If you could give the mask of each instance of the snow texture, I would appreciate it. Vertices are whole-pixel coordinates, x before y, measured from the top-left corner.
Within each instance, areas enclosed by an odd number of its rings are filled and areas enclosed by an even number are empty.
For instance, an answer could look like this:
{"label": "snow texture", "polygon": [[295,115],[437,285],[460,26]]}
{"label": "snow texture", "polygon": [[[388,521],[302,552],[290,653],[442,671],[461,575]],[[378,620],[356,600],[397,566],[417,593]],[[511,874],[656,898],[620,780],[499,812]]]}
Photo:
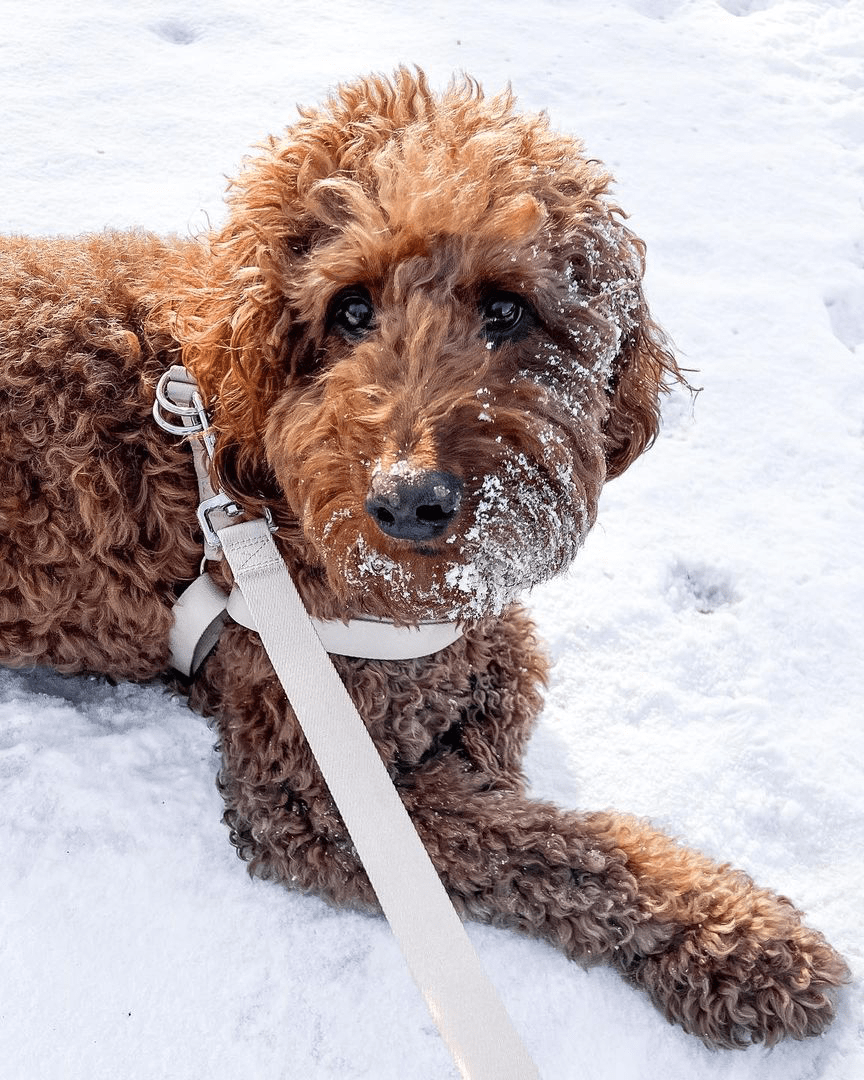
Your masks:
{"label": "snow texture", "polygon": [[[135,224],[185,234],[222,220],[223,185],[254,141],[290,122],[295,102],[315,101],[337,81],[409,61],[423,65],[438,86],[463,68],[495,90],[511,79],[524,108],[547,108],[556,126],[578,133],[617,176],[619,197],[649,249],[648,297],[702,393],[668,401],[663,433],[652,451],[605,490],[598,521],[568,577],[537,589],[530,601],[557,664],[546,710],[527,760],[534,791],[569,806],[629,809],[793,898],[862,975],[864,808],[862,712],[864,224],[860,215],[864,125],[864,11],[860,0],[561,0],[450,2],[198,0],[24,4],[0,2],[2,231],[75,232]],[[0,766],[4,857],[0,866],[0,1079],[13,1080],[207,1080],[214,1076],[280,1080],[442,1080],[456,1075],[385,925],[247,878],[221,826],[212,731],[163,689],[0,670]],[[544,945],[476,925],[468,930],[546,1080],[860,1080],[864,1073],[861,982],[846,990],[836,1025],[822,1039],[742,1052],[712,1052],[671,1026],[608,969],[584,971]]]}

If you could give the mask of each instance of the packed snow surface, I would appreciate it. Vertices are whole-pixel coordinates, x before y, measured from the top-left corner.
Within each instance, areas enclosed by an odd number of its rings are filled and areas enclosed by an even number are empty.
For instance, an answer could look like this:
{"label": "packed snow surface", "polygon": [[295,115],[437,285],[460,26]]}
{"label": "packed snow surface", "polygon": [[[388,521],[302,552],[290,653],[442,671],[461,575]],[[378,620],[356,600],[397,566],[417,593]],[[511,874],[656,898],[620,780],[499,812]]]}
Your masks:
{"label": "packed snow surface", "polygon": [[[0,2],[1,231],[71,233],[133,224],[186,235],[223,220],[222,189],[252,143],[292,121],[295,102],[316,101],[340,79],[418,62],[439,86],[464,69],[495,91],[510,80],[525,109],[547,108],[556,126],[578,134],[614,172],[633,229],[649,243],[648,298],[701,394],[672,396],[657,445],[603,494],[599,519],[568,577],[537,589],[529,600],[556,663],[546,710],[527,759],[534,792],[567,806],[630,810],[793,898],[862,975],[864,808],[862,709],[864,382],[864,223],[861,218],[864,120],[864,9],[860,0],[561,0],[449,2],[199,0],[24,4]],[[456,1075],[385,924],[247,878],[221,826],[212,730],[161,688],[0,670],[0,763],[3,852],[0,874],[0,1079],[5,1080],[354,1080],[442,1080]],[[673,1026],[608,969],[582,970],[545,945],[472,924],[468,931],[546,1080],[862,1080],[864,1063],[861,983],[845,990],[836,1024],[820,1040],[713,1054]]]}

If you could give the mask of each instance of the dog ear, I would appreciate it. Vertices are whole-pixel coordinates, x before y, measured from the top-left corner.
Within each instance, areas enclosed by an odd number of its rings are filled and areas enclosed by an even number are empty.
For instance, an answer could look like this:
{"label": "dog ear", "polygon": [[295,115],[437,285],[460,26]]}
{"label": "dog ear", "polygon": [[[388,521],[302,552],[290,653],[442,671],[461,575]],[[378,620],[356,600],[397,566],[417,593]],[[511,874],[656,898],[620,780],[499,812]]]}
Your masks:
{"label": "dog ear", "polygon": [[651,318],[642,288],[646,246],[620,222],[621,211],[607,203],[590,228],[586,245],[587,254],[581,256],[581,277],[590,297],[588,304],[613,330],[618,342],[608,381],[609,406],[604,428],[608,479],[619,475],[656,439],[660,422],[660,399],[677,381],[686,384],[664,334]]}
{"label": "dog ear", "polygon": [[[176,313],[175,331],[184,363],[196,378],[219,436],[216,465],[223,489],[248,501],[258,492],[273,497],[275,481],[260,447],[269,408],[287,385],[309,361],[315,347],[295,309],[290,291],[297,281],[298,270],[321,227],[304,204],[302,170],[313,155],[295,140],[271,138],[232,184],[228,195],[229,220],[201,246],[200,266]],[[325,173],[330,163],[322,162],[319,170]]]}
{"label": "dog ear", "polygon": [[605,426],[607,478],[618,476],[645,450],[652,444],[659,431],[661,395],[668,392],[674,383],[684,380],[663,333],[651,319],[640,287],[635,311],[636,321],[623,338],[613,369],[610,385],[610,404]]}
{"label": "dog ear", "polygon": [[274,194],[270,206],[246,207],[251,182],[230,203],[232,212],[228,224],[207,242],[208,254],[199,283],[178,313],[178,337],[182,344],[184,363],[193,371],[207,401],[216,400],[232,414],[232,431],[256,436],[271,398],[294,365],[293,352],[297,336],[286,290],[295,277],[294,268],[308,245],[306,222],[293,222]]}

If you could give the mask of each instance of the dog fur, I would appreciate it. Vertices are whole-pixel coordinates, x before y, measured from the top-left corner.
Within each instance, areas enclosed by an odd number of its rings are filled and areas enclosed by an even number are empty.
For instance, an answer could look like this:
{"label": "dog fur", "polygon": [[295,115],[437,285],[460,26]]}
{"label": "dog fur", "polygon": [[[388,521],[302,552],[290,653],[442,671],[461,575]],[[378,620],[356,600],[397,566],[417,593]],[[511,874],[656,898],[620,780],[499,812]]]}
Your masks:
{"label": "dog fur", "polygon": [[[333,658],[460,914],[541,937],[581,962],[608,961],[649,994],[666,1016],[713,1045],[734,1046],[818,1034],[833,1017],[834,989],[848,977],[843,961],[790,903],[627,815],[563,811],[527,796],[519,761],[541,703],[548,665],[517,594],[567,568],[595,517],[600,489],[650,445],[658,426],[658,394],[680,373],[642,297],[643,248],[608,195],[609,177],[576,140],[551,131],[545,117],[518,114],[509,93],[489,99],[467,78],[436,97],[419,72],[349,84],[264,146],[233,185],[226,226],[203,240],[164,240],[134,231],[61,239],[0,239],[0,662],[147,680],[167,672],[173,600],[197,574],[202,554],[189,446],[157,428],[150,415],[155,383],[167,366],[181,359],[199,380],[218,437],[214,479],[252,515],[271,507],[283,553],[311,614],[328,619],[374,614],[408,626],[422,619],[459,619],[465,636],[434,656],[404,662]],[[232,841],[252,873],[364,909],[377,909],[372,890],[255,632],[230,623],[204,666],[184,687],[193,706],[216,719],[223,762],[218,780]],[[209,572],[228,586],[226,565],[213,562]]]}

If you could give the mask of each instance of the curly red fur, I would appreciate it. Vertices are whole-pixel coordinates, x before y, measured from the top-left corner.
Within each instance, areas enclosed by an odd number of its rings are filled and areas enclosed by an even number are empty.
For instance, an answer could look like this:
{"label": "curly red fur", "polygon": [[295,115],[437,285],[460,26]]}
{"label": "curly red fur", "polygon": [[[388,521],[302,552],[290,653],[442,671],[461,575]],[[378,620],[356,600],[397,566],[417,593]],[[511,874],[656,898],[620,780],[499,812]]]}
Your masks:
{"label": "curly red fur", "polygon": [[[333,658],[455,903],[462,914],[546,938],[575,959],[609,961],[649,993],[666,1015],[712,1044],[733,1046],[818,1033],[833,1016],[832,990],[847,977],[843,962],[788,902],[624,815],[569,813],[527,797],[520,764],[548,670],[530,622],[513,597],[569,565],[594,518],[603,482],[624,470],[657,435],[659,394],[679,372],[641,292],[644,250],[608,193],[610,178],[575,139],[553,132],[545,117],[517,113],[511,93],[488,99],[470,79],[434,96],[422,75],[405,71],[348,85],[261,148],[232,188],[227,225],[199,244],[117,232],[76,239],[0,239],[0,657],[6,663],[147,679],[168,668],[172,600],[196,574],[201,552],[194,513],[195,483],[188,448],[151,423],[156,378],[179,355],[199,380],[218,437],[214,479],[252,514],[268,503],[278,521],[280,545],[311,613],[330,618],[372,613],[408,624],[430,617],[457,618],[466,630],[459,642],[433,656],[403,662]],[[375,897],[255,632],[229,624],[212,656],[186,687],[192,705],[217,718],[223,759],[219,780],[232,840],[254,874],[372,910]],[[430,479],[444,495],[401,532],[379,513]],[[359,332],[333,316],[346,289],[361,297]],[[512,333],[493,333],[490,297],[518,316]]]}

